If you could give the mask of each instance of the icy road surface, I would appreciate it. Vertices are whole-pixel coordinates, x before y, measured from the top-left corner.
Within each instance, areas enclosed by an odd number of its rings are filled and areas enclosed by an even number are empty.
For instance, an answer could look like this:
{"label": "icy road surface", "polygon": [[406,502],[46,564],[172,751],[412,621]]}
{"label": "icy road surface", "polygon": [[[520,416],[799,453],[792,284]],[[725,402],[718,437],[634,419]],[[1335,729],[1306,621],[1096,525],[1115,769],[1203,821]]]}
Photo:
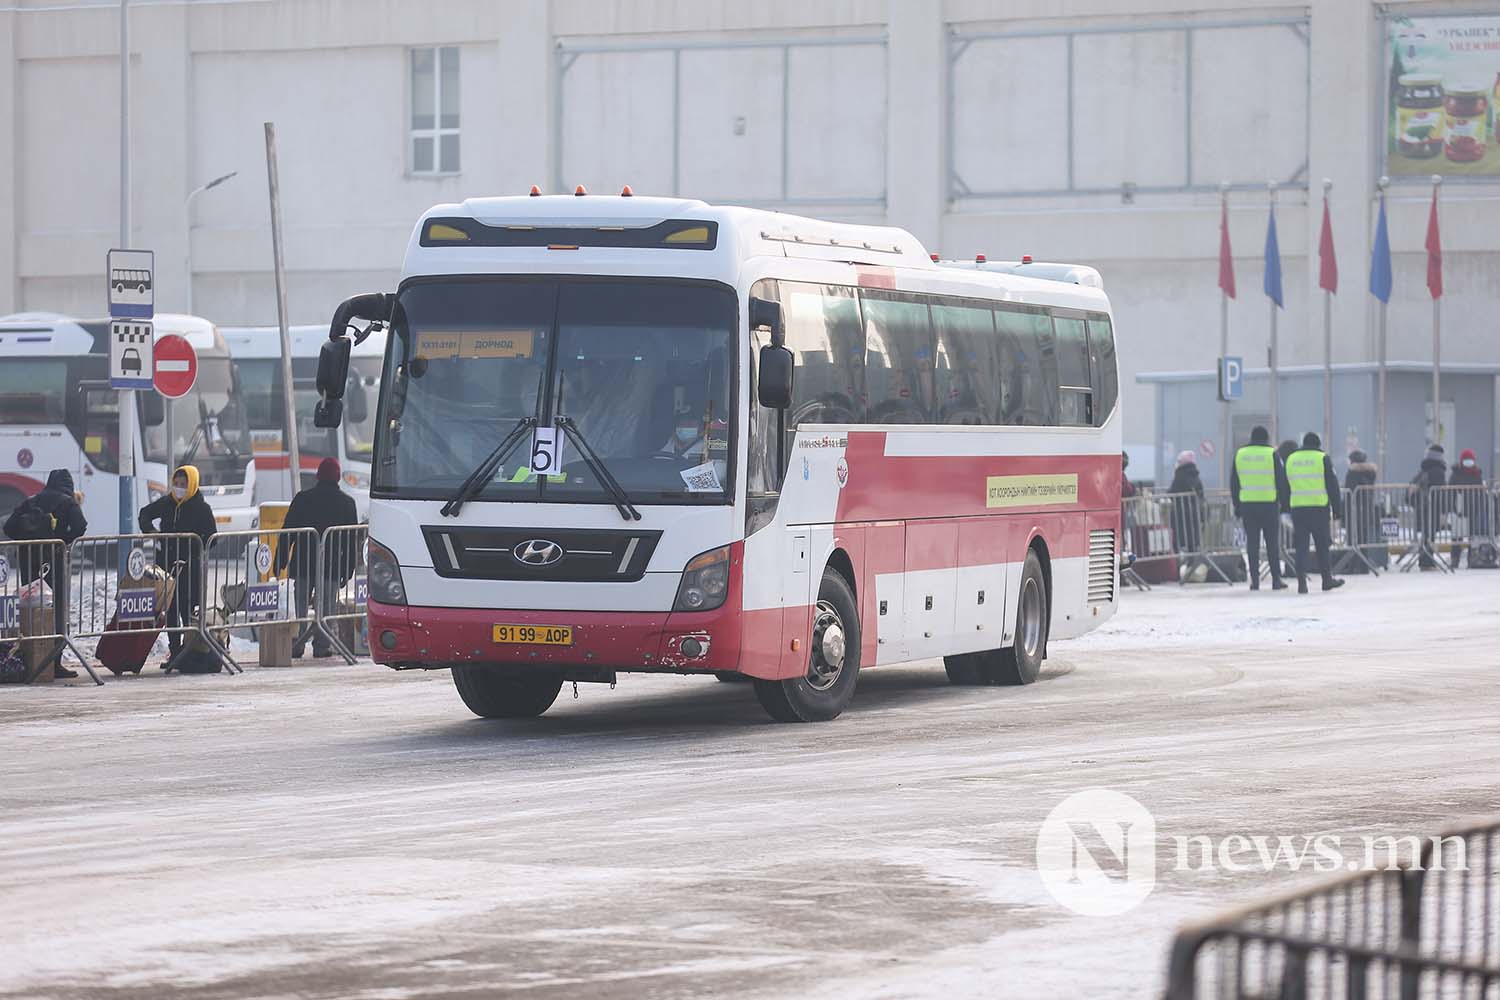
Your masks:
{"label": "icy road surface", "polygon": [[367,665],[248,671],[243,677],[144,677],[91,686],[0,690],[0,997],[194,998],[615,997],[1149,997],[1160,991],[1169,935],[1182,920],[1326,876],[1300,872],[1162,872],[1152,896],[1124,917],[1079,917],[1050,900],[1032,865],[1038,824],[1061,798],[1084,787],[1126,791],[1153,811],[1159,835],[1428,833],[1459,817],[1500,810],[1500,573],[1353,578],[1338,594],[1301,596],[1206,586],[1128,594],[1118,619],[1084,640],[1055,644],[1043,679],[1027,689],[950,688],[939,664],[873,670],[862,676],[854,709],[832,725],[771,725],[746,687],[702,678],[626,676],[617,690],[585,684],[539,721],[494,724],[469,717],[445,673],[399,675]]}

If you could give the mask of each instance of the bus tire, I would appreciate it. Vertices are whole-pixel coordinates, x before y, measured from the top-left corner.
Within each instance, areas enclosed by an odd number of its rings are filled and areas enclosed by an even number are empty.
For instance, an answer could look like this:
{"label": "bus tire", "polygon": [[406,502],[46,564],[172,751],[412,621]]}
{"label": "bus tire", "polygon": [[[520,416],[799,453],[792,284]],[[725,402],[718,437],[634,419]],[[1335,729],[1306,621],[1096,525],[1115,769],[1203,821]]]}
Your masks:
{"label": "bus tire", "polygon": [[993,675],[992,683],[1004,685],[1021,685],[1033,683],[1039,675],[1045,655],[1050,622],[1049,603],[1045,577],[1035,550],[1029,550],[1024,564],[1018,601],[1016,627],[1012,645],[987,656],[985,661]]}
{"label": "bus tire", "polygon": [[777,722],[811,722],[828,721],[840,715],[853,698],[858,675],[861,637],[855,597],[846,580],[834,570],[824,570],[820,584],[807,672],[802,676],[778,681],[754,680],[755,691],[762,707]]}
{"label": "bus tire", "polygon": [[562,675],[547,673],[513,673],[505,670],[481,666],[453,666],[452,673],[455,687],[466,706],[478,717],[492,719],[531,718],[542,715],[555,702],[563,683]]}

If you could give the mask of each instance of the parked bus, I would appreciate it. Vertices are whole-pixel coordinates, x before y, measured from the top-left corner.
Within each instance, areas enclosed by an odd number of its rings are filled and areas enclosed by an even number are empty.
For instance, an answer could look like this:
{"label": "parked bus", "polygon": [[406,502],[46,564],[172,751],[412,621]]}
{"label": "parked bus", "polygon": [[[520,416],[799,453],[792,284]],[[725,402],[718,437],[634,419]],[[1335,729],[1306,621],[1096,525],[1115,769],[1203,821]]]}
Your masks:
{"label": "parked bus", "polygon": [[1047,265],[939,265],[909,233],[673,199],[529,196],[435,206],[416,225],[397,291],[352,297],[333,316],[319,418],[334,423],[340,407],[339,357],[351,321],[390,324],[378,410],[368,552],[370,642],[376,662],[399,668],[451,668],[460,697],[480,717],[536,716],[549,708],[564,681],[612,681],[621,670],[746,674],[770,716],[783,721],[831,720],[849,704],[860,668],[941,657],[954,684],[1024,684],[1036,679],[1051,641],[1088,632],[1115,612],[1121,464],[1118,382],[1109,304],[1093,269]]}
{"label": "parked bus", "polygon": [[[328,339],[326,326],[290,326],[295,401],[300,464],[299,489],[310,485],[321,459],[332,456],[340,462],[345,488],[354,497],[362,519],[368,511],[370,462],[373,448],[374,413],[386,340],[383,332],[375,333],[353,349],[342,428],[317,428],[312,419],[317,397],[315,382],[319,349]],[[239,373],[254,454],[256,473],[256,502],[290,500],[288,469],[290,460],[283,438],[284,417],[280,335],[278,327],[225,327],[222,331]]]}
{"label": "parked bus", "polygon": [[[118,529],[119,393],[109,387],[109,320],[78,320],[56,314],[28,313],[0,318],[0,511],[9,512],[20,500],[42,488],[49,469],[68,468],[84,498],[84,511],[94,533],[112,533]],[[184,397],[169,401],[151,391],[137,391],[136,508],[168,492],[167,405],[172,406],[173,460],[200,468],[202,493],[212,506],[222,531],[252,527],[249,438],[230,360],[222,337],[210,322],[195,316],[160,314],[153,320],[156,338],[173,332],[187,338],[198,354],[198,372],[194,388]]]}

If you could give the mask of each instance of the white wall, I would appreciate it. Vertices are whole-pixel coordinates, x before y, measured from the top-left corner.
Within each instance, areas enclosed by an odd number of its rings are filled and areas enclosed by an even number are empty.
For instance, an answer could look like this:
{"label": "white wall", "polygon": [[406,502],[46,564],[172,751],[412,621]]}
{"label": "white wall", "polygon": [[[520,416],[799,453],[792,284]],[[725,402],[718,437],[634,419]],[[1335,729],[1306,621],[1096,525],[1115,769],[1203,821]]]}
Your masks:
{"label": "white wall", "polygon": [[[585,183],[593,191],[669,192],[905,226],[946,255],[1034,256],[1096,264],[1119,311],[1128,443],[1151,444],[1154,398],[1133,380],[1138,371],[1211,367],[1218,348],[1218,180],[1242,182],[1229,201],[1240,297],[1230,306],[1231,352],[1263,358],[1270,313],[1260,288],[1268,177],[1298,182],[1278,195],[1286,307],[1279,317],[1284,362],[1318,362],[1322,349],[1317,247],[1322,177],[1330,177],[1342,283],[1333,307],[1336,360],[1371,358],[1376,314],[1366,286],[1378,162],[1381,23],[1372,0],[1324,0],[1298,7],[1271,0],[1128,0],[617,0],[272,0],[268,2],[139,7],[132,15],[135,243],[156,248],[162,308],[184,306],[191,282],[193,309],[227,325],[274,320],[262,121],[277,122],[292,321],[321,323],[346,294],[391,287],[415,216],[436,201]],[[23,307],[101,313],[103,252],[118,241],[117,15],[110,10],[0,13],[0,166],[0,313]],[[1452,185],[1444,191],[1445,360],[1492,360],[1500,315],[1500,185]],[[461,45],[462,174],[420,178],[407,173],[407,59],[410,45]],[[1432,308],[1423,285],[1426,189],[1394,187],[1389,211],[1397,287],[1390,311],[1392,358],[1427,358]],[[1073,30],[1074,121],[1069,133],[1064,29]],[[198,184],[232,169],[240,176],[196,199],[190,220],[185,199]],[[952,64],[950,91],[950,38],[972,40]],[[1308,25],[1241,23],[1306,17]],[[1425,12],[1432,4],[1394,3],[1394,10]]]}

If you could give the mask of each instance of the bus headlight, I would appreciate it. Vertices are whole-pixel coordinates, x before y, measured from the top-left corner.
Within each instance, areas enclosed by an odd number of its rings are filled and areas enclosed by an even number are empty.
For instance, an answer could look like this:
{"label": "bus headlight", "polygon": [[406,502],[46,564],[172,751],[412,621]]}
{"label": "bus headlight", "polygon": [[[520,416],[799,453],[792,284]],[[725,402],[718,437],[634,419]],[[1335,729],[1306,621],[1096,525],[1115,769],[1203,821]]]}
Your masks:
{"label": "bus headlight", "polygon": [[371,539],[368,543],[368,559],[367,578],[370,599],[380,603],[395,605],[406,605],[406,595],[398,563],[393,553],[385,547]]}
{"label": "bus headlight", "polygon": [[728,588],[731,550],[729,545],[700,554],[689,561],[684,571],[674,604],[673,611],[703,611],[716,609],[724,603]]}

